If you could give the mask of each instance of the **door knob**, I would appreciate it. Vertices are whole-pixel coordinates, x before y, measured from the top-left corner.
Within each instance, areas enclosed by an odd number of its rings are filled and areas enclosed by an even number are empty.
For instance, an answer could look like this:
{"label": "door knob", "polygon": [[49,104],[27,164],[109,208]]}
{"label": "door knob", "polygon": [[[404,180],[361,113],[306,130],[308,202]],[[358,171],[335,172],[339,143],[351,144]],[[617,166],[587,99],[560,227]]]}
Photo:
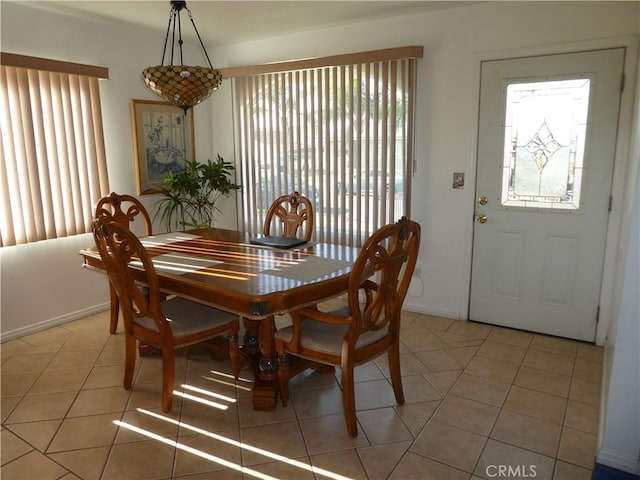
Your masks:
{"label": "door knob", "polygon": [[478,199],[478,203],[481,205],[486,205],[488,202],[488,198],[485,196],[480,196]]}
{"label": "door knob", "polygon": [[486,223],[487,219],[487,216],[484,214],[478,214],[476,219],[478,223]]}

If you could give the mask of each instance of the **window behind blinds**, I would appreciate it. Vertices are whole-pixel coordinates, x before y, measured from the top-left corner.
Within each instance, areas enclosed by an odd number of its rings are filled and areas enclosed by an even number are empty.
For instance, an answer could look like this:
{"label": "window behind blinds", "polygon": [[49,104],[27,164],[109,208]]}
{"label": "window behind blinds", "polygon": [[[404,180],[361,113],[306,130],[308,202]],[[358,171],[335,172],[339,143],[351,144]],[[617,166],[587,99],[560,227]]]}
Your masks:
{"label": "window behind blinds", "polygon": [[[0,247],[89,232],[95,203],[100,197],[108,193],[108,185],[98,82],[98,77],[91,75],[38,69],[29,63],[29,67],[5,65],[0,66],[0,119],[2,127],[0,137]],[[47,69],[53,64],[75,65],[46,61]],[[8,57],[3,53],[3,64]]]}
{"label": "window behind blinds", "polygon": [[[403,215],[409,215],[410,180],[412,169],[413,115],[415,58],[386,58],[377,51],[372,53],[370,62],[366,54],[344,55],[337,64],[237,76],[234,83],[237,129],[237,145],[243,189],[241,218],[247,231],[260,233],[266,212],[271,202],[281,194],[298,191],[311,199],[315,207],[315,241],[357,245],[380,226],[397,221]],[[349,62],[350,57],[358,63]]]}

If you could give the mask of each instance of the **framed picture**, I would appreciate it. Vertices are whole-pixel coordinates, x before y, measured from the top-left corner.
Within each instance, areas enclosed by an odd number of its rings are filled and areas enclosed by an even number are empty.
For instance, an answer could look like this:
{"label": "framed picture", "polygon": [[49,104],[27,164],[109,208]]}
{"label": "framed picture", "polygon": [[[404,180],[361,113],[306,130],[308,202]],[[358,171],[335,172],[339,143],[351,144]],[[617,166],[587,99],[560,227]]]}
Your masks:
{"label": "framed picture", "polygon": [[183,172],[186,167],[186,161],[194,160],[194,137],[193,116],[192,109],[185,115],[182,109],[166,102],[141,100],[132,99],[131,106],[133,136],[138,190],[138,194],[151,194],[160,191],[162,178],[170,171],[177,173]]}

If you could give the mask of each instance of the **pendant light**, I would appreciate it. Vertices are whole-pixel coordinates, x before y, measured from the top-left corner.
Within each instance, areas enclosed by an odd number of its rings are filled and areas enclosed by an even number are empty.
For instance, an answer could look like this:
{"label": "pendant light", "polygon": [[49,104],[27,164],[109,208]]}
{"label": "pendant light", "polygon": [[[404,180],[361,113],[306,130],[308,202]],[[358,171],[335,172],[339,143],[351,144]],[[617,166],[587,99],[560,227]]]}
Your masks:
{"label": "pendant light", "polygon": [[[186,1],[170,1],[171,7],[169,22],[166,35],[161,65],[153,66],[145,68],[142,73],[142,78],[145,84],[152,92],[170,103],[182,108],[186,115],[188,109],[208,98],[222,84],[222,75],[220,71],[213,68],[190,11],[186,5]],[[183,65],[183,59],[181,25],[180,15],[183,10],[187,12],[208,63],[209,67]],[[164,65],[168,47],[169,34],[171,33],[170,59],[168,64]],[[174,52],[176,48],[176,43],[179,54],[179,64],[174,64]]]}

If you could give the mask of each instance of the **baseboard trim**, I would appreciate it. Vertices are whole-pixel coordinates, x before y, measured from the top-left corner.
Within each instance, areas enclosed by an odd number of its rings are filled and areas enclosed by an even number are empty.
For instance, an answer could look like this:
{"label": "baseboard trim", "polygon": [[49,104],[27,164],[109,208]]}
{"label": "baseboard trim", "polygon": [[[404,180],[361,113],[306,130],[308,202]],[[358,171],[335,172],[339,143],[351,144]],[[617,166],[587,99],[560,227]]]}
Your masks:
{"label": "baseboard trim", "polygon": [[0,332],[0,343],[3,343],[12,340],[56,326],[60,325],[98,313],[104,312],[110,308],[110,302],[106,302],[88,308],[76,311],[50,319],[13,330]]}
{"label": "baseboard trim", "polygon": [[422,305],[412,304],[409,298],[407,297],[404,302],[402,308],[404,310],[411,312],[428,315],[440,317],[457,320],[465,320],[467,319],[462,319],[458,313],[453,311],[443,310],[430,308],[426,308]]}
{"label": "baseboard trim", "polygon": [[[618,454],[601,449],[598,453],[596,459],[597,464],[634,475],[635,477],[640,479],[640,459],[618,455]],[[634,478],[632,477],[619,477],[622,478]],[[599,478],[605,478],[604,476]]]}

